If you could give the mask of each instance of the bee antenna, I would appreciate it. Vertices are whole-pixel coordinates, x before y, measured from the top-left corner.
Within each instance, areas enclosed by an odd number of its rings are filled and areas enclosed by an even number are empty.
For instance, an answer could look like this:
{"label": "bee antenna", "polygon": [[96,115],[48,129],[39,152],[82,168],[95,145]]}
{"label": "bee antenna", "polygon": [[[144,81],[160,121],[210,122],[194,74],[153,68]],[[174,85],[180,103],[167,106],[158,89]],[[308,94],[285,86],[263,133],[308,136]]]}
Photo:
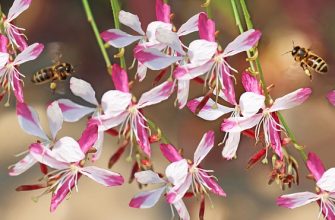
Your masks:
{"label": "bee antenna", "polygon": [[288,51],[282,54],[283,55],[284,55],[288,53],[291,53],[293,51]]}
{"label": "bee antenna", "polygon": [[292,44],[294,48],[295,46],[295,44],[293,40],[292,39]]}

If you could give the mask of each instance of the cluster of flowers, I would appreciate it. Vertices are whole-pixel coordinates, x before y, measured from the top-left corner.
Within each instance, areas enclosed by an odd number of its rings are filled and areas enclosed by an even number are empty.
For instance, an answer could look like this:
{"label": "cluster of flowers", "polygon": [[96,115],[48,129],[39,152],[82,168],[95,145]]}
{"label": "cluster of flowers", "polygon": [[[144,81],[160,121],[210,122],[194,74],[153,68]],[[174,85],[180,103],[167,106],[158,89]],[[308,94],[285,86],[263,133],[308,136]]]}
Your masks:
{"label": "cluster of flowers", "polygon": [[[229,57],[256,47],[261,35],[260,31],[251,29],[238,36],[223,49],[216,40],[215,22],[202,12],[193,16],[178,29],[172,24],[170,6],[161,0],[156,1],[156,20],[150,23],[145,32],[142,28],[138,16],[124,11],[119,12],[119,21],[133,30],[138,34],[131,35],[118,29],[110,29],[101,33],[101,37],[113,47],[122,48],[137,42],[133,50],[133,54],[137,67],[136,77],[140,81],[144,80],[148,69],[161,71],[158,81],[171,69],[171,74],[165,81],[144,93],[138,99],[132,94],[127,72],[115,63],[112,68],[112,79],[115,89],[105,92],[99,102],[91,85],[87,82],[74,77],[70,78],[70,88],[73,94],[88,102],[87,106],[80,105],[68,99],[58,99],[47,106],[47,113],[51,137],[41,127],[37,112],[24,101],[22,85],[23,74],[17,68],[23,63],[37,58],[43,50],[43,45],[36,43],[28,46],[21,29],[13,25],[13,19],[29,7],[31,0],[15,0],[7,16],[1,18],[2,31],[0,46],[0,82],[3,90],[1,97],[13,90],[17,100],[16,105],[17,118],[22,129],[30,135],[37,136],[40,140],[30,145],[27,154],[18,162],[10,167],[10,175],[15,176],[24,173],[35,164],[39,164],[44,177],[41,184],[23,185],[16,189],[20,191],[46,188],[42,194],[51,193],[51,211],[55,210],[58,206],[74,188],[78,190],[77,184],[80,177],[84,175],[105,186],[123,185],[124,179],[120,174],[99,167],[85,165],[89,159],[94,163],[101,155],[105,133],[113,134],[125,140],[109,161],[109,168],[119,159],[129,145],[131,154],[135,150],[140,159],[135,162],[131,172],[134,179],[140,184],[161,184],[160,188],[142,192],[132,198],[128,206],[136,208],[152,208],[164,193],[167,202],[175,207],[180,218],[187,220],[190,216],[183,201],[184,197],[201,196],[200,214],[204,214],[205,198],[209,191],[219,196],[227,196],[219,185],[216,177],[209,174],[214,171],[204,169],[199,165],[214,146],[214,131],[209,131],[204,134],[194,154],[193,160],[185,159],[179,150],[169,143],[165,142],[159,129],[145,115],[144,108],[169,99],[176,89],[178,108],[182,108],[186,106],[200,118],[210,121],[216,120],[225,115],[231,115],[222,121],[221,128],[224,133],[222,156],[227,159],[235,158],[241,135],[245,134],[253,138],[256,143],[263,143],[264,147],[250,159],[250,166],[268,155],[268,151],[272,151],[275,162],[270,181],[277,180],[289,186],[297,181],[296,161],[286,152],[285,147],[290,141],[286,136],[286,131],[278,118],[278,112],[298,106],[307,100],[311,94],[311,88],[301,88],[275,100],[267,100],[268,94],[264,94],[258,79],[247,71],[242,73],[242,83],[245,91],[237,101],[235,93],[235,78],[233,72],[238,72],[226,61]],[[316,154],[310,153],[307,164],[317,183],[317,194],[307,192],[281,196],[277,200],[278,205],[290,208],[294,208],[314,201],[318,202],[324,215],[329,219],[335,219],[334,193],[335,189],[334,167],[326,172]],[[86,127],[78,140],[67,136],[60,138],[56,135],[62,127],[63,122],[76,122],[85,117],[89,118]],[[161,141],[160,148],[163,155],[171,163],[166,167],[165,175],[152,171],[151,150],[151,143]],[[208,90],[206,96],[188,100],[191,79],[201,81]],[[181,42],[182,36],[198,31],[200,38],[186,46]],[[335,100],[332,92],[329,100]],[[209,97],[216,96],[215,100]]]}

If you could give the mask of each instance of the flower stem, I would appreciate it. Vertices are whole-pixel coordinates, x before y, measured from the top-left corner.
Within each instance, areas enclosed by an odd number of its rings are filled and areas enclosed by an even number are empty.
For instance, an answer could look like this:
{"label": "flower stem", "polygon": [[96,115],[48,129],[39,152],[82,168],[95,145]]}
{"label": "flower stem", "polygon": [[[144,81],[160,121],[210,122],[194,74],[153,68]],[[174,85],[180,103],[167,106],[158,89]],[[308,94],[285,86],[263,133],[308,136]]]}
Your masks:
{"label": "flower stem", "polygon": [[[118,0],[112,0],[110,1],[111,3],[112,11],[113,15],[115,28],[120,29],[119,14],[119,13],[121,9],[120,5]],[[126,69],[126,65],[124,56],[123,54],[120,58],[120,64],[123,69]],[[122,53],[122,50],[124,50],[124,48],[120,48],[119,51],[119,53]]]}
{"label": "flower stem", "polygon": [[171,143],[161,130],[154,122],[148,119],[147,118],[147,122],[149,126],[149,127],[157,131],[160,130],[161,132],[161,139],[164,144],[166,144]]}
{"label": "flower stem", "polygon": [[[307,160],[307,155],[303,148],[299,144],[298,145],[294,134],[291,130],[287,124],[284,118],[280,112],[277,112],[279,119],[281,123],[284,127],[286,131],[288,136],[291,140],[295,147],[299,152],[302,158],[306,163]],[[266,97],[266,104],[270,104],[271,100],[270,94],[269,94],[265,80],[261,65],[258,57],[256,57],[255,62],[256,64],[259,77],[262,87],[264,93]],[[248,30],[253,28],[253,25],[245,0],[240,0],[240,2],[242,10],[246,24]],[[236,0],[231,0],[233,8],[234,15],[238,26],[241,33],[243,32],[243,28],[240,20],[236,5]],[[249,53],[248,56],[249,58]]]}
{"label": "flower stem", "polygon": [[108,73],[111,74],[112,67],[110,59],[106,50],[104,46],[104,44],[100,36],[100,33],[95,22],[91,9],[88,3],[88,0],[82,0],[82,2],[87,18],[88,21],[91,25],[94,33],[96,37],[97,41],[98,44],[102,54],[105,61]]}

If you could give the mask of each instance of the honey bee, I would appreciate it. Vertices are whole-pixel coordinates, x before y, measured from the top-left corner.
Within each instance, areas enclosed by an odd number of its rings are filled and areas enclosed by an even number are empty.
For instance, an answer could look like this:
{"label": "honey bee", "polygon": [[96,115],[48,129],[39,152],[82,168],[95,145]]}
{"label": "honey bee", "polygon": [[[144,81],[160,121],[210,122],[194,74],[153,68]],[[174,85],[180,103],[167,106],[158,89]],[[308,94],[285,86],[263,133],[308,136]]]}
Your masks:
{"label": "honey bee", "polygon": [[53,92],[56,90],[57,86],[56,81],[66,80],[66,79],[74,73],[74,68],[71,64],[64,62],[62,63],[58,62],[50,67],[44,68],[33,74],[31,81],[35,84],[43,84],[49,82],[50,82],[50,88]]}
{"label": "honey bee", "polygon": [[327,72],[328,71],[328,67],[326,62],[319,56],[315,54],[309,49],[304,48],[299,46],[294,46],[293,44],[293,50],[292,48],[291,54],[296,62],[299,62],[305,73],[308,76],[312,79],[311,69],[318,73],[322,74]]}

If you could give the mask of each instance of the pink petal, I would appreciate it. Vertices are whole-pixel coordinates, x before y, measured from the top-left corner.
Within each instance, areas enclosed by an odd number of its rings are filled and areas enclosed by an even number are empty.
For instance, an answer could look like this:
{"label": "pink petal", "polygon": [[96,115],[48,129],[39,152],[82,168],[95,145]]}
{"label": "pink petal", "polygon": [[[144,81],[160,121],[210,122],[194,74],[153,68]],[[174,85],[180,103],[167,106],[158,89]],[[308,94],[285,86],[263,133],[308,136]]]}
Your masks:
{"label": "pink petal", "polygon": [[165,183],[165,181],[156,173],[151,170],[145,170],[147,171],[142,171],[135,173],[135,175],[136,181],[142,184],[152,184]]}
{"label": "pink petal", "polygon": [[143,93],[140,98],[138,102],[138,107],[141,108],[152,105],[157,104],[169,98],[173,91],[173,89],[174,83],[171,81],[167,81],[155,87],[147,92]]}
{"label": "pink petal", "polygon": [[208,187],[209,187],[210,191],[219,196],[224,196],[225,198],[226,194],[219,184],[216,182],[214,178],[210,177],[210,175],[208,173],[202,172],[200,174],[202,178],[205,182]]}
{"label": "pink petal", "polygon": [[71,77],[70,82],[70,88],[73,94],[96,106],[100,105],[99,104],[95,96],[95,92],[90,83],[87,82],[83,80],[73,77]]}
{"label": "pink petal", "polygon": [[194,64],[192,63],[181,66],[179,66],[174,70],[173,74],[176,79],[181,80],[190,80],[204,74],[205,73],[209,71],[212,67],[214,63],[213,61],[211,61],[199,66],[198,64]]}
{"label": "pink petal", "polygon": [[63,121],[63,116],[61,108],[59,106],[57,101],[53,101],[48,107],[47,110],[47,114],[48,118],[49,126],[52,136],[52,137],[54,141],[58,132],[62,127]]}
{"label": "pink petal", "polygon": [[84,117],[84,116],[94,112],[96,108],[92,108],[80,105],[75,103],[70,100],[66,99],[60,99],[58,100],[57,101],[59,106],[62,112],[64,121],[69,122],[75,122],[79,120]]}
{"label": "pink petal", "polygon": [[317,182],[317,186],[323,190],[330,192],[335,192],[335,168],[331,168],[327,170],[326,170],[321,177]]}
{"label": "pink petal", "polygon": [[188,174],[184,182],[180,185],[179,186],[177,185],[172,188],[171,189],[166,195],[167,202],[171,204],[171,203],[175,203],[176,201],[181,200],[190,187],[192,182],[192,175],[190,174]]}
{"label": "pink petal", "polygon": [[206,13],[203,12],[199,14],[199,18],[198,23],[199,33],[200,39],[203,39],[208,41],[215,42],[215,22],[211,19],[209,19]]}
{"label": "pink petal", "polygon": [[212,42],[205,40],[195,40],[191,42],[189,46],[188,55],[191,63],[199,65],[202,65],[206,63],[212,59],[217,50],[217,44],[216,42]]}
{"label": "pink petal", "polygon": [[150,69],[155,70],[160,70],[165,68],[182,59],[182,57],[176,56],[169,56],[163,53],[156,49],[153,49],[150,48],[146,49],[140,50],[135,53],[134,52],[134,56],[137,60]]}
{"label": "pink petal", "polygon": [[17,102],[16,105],[16,112],[18,119],[19,124],[20,126],[26,133],[39,137],[44,140],[48,140],[48,138],[42,129],[38,116],[37,112],[31,107],[27,105],[24,103]]}
{"label": "pink petal", "polygon": [[242,94],[240,98],[240,103],[239,103],[242,115],[246,117],[252,116],[252,115],[256,114],[259,110],[265,106],[264,101],[265,103],[265,97],[262,95],[257,94],[252,92],[246,92]]}
{"label": "pink petal", "polygon": [[127,110],[128,106],[131,104],[132,94],[119,91],[120,90],[110,90],[103,94],[101,101],[101,105],[105,115],[114,116],[116,116]]}
{"label": "pink petal", "polygon": [[196,14],[189,19],[183,24],[181,26],[178,30],[177,32],[178,36],[183,36],[193,32],[198,31],[198,22],[199,14]]}
{"label": "pink petal", "polygon": [[33,166],[37,162],[31,154],[27,154],[25,157],[12,166],[10,167],[9,171],[9,175],[12,176],[17,176],[23,173]]}
{"label": "pink petal", "polygon": [[52,149],[52,154],[55,159],[61,162],[68,163],[78,162],[83,159],[85,158],[85,154],[82,151],[78,142],[73,139],[74,138],[68,137],[63,137],[57,141]]}
{"label": "pink petal", "polygon": [[302,206],[318,200],[319,200],[318,195],[314,194],[316,193],[306,192],[299,192],[301,193],[296,193],[292,194],[284,195],[277,198],[277,205],[280,206],[292,209],[295,208],[300,207]]}
{"label": "pink petal", "polygon": [[28,61],[34,60],[35,59],[40,55],[44,48],[44,46],[43,44],[35,43],[26,48],[19,54],[18,55],[13,62],[13,65],[19,65]]}
{"label": "pink petal", "polygon": [[124,179],[120,174],[103,169],[93,166],[89,166],[81,168],[79,172],[87,176],[93,180],[105,186],[109,187],[114,186],[118,186],[123,184],[124,183]]}
{"label": "pink petal", "polygon": [[178,80],[178,86],[177,95],[178,105],[179,109],[182,109],[187,103],[189,93],[189,89],[190,81],[188,80]]}
{"label": "pink petal", "polygon": [[156,0],[156,19],[163,22],[170,23],[170,18],[171,10],[169,5],[163,2],[165,1],[161,0]]}
{"label": "pink petal", "polygon": [[257,123],[258,124],[262,117],[263,117],[262,114],[256,114],[250,117],[236,117],[225,119],[223,123],[221,125],[221,130],[225,132],[240,132],[247,129],[254,127]]}
{"label": "pink petal", "polygon": [[308,159],[306,163],[309,170],[314,177],[317,182],[321,177],[325,171],[325,168],[322,162],[316,154],[312,152],[309,152],[308,157]]}
{"label": "pink petal", "polygon": [[227,65],[223,63],[221,66],[222,69],[221,74],[222,91],[223,91],[225,98],[226,101],[233,105],[236,105],[235,90],[234,85],[233,78],[230,74],[230,70],[228,66]]}
{"label": "pink petal", "polygon": [[21,34],[21,30],[20,30],[14,26],[11,26],[11,30],[14,37],[15,43],[16,44],[17,44],[19,50],[21,51],[25,50],[28,46],[26,39],[24,36],[24,35]]}
{"label": "pink petal", "polygon": [[179,36],[174,32],[171,30],[167,30],[163,28],[158,28],[156,31],[156,40],[165,45],[171,48],[175,51],[182,55],[184,55],[186,54],[183,49],[181,41],[179,40]]}
{"label": "pink petal", "polygon": [[[280,131],[280,127],[277,125],[279,122],[279,120],[276,114],[272,113],[272,117],[275,119],[273,120],[269,120],[268,127],[266,128],[268,133],[271,144],[271,146],[275,152],[281,159],[283,158],[283,154],[282,149]],[[277,124],[276,123],[275,125],[274,120],[275,120]]]}
{"label": "pink petal", "polygon": [[164,157],[171,162],[175,162],[183,159],[183,158],[175,147],[169,144],[160,144],[160,149]]}
{"label": "pink petal", "polygon": [[122,48],[127,46],[133,43],[134,42],[139,40],[143,38],[143,36],[134,36],[122,31],[118,29],[110,29],[105,31],[100,34],[101,38],[107,43],[116,48]]}
{"label": "pink petal", "polygon": [[31,0],[15,0],[13,4],[9,10],[8,15],[8,20],[9,22],[16,18],[19,15],[28,8],[31,3]]}
{"label": "pink petal", "polygon": [[55,169],[57,169],[59,170],[68,168],[70,164],[59,161],[55,158],[54,159],[54,155],[51,150],[38,143],[34,143],[29,147],[29,151],[33,158],[39,162],[44,164]]}
{"label": "pink petal", "polygon": [[335,105],[335,90],[333,90],[329,92],[326,97],[328,99],[329,103],[333,105],[334,107]]}
{"label": "pink petal", "polygon": [[[54,212],[59,205],[67,196],[70,191],[74,186],[75,182],[73,178],[74,178],[73,176],[69,176],[64,182],[58,190],[54,193],[53,194],[51,200],[50,212]],[[79,175],[78,178],[80,177]]]}
{"label": "pink petal", "polygon": [[[9,60],[9,54],[6,52],[0,52],[0,68],[4,67],[7,63]],[[0,45],[1,47],[1,43]]]}
{"label": "pink petal", "polygon": [[247,51],[249,50],[257,44],[261,36],[261,32],[257,30],[251,29],[241,34],[237,37],[230,43],[227,46],[224,50],[223,55],[225,57],[231,56],[237,54],[241,52]]}
{"label": "pink petal", "polygon": [[78,142],[83,153],[86,154],[88,150],[90,150],[95,143],[96,143],[98,136],[98,125],[96,121],[94,120],[90,120],[87,126],[83,132]]}
{"label": "pink petal", "polygon": [[174,162],[167,166],[166,171],[165,169],[165,174],[169,181],[171,183],[176,186],[179,186],[183,184],[188,174],[188,170],[189,166],[186,159],[184,159]]}
{"label": "pink petal", "polygon": [[142,192],[137,195],[133,197],[129,204],[129,207],[136,208],[150,208],[154,206],[157,203],[165,189],[165,186],[160,188],[148,191]]}
{"label": "pink petal", "polygon": [[140,82],[145,78],[147,70],[147,67],[140,62],[138,62],[137,70],[136,75],[136,76]]}
{"label": "pink petal", "polygon": [[[172,30],[172,24],[159,21],[155,21],[150,23],[149,23],[147,28],[146,35],[148,39],[149,43],[150,44],[154,44],[158,43],[156,39],[156,33],[157,29],[164,29],[168,31]],[[157,49],[160,50],[166,47],[164,46],[163,48]]]}
{"label": "pink petal", "polygon": [[[8,44],[8,38],[4,35],[0,34],[0,59],[1,61],[2,54],[3,53],[7,54],[7,58],[9,56],[7,48]],[[2,65],[0,65],[0,66],[4,66]],[[1,63],[3,62],[0,62],[0,64]],[[8,58],[7,59],[8,61]],[[6,62],[7,64],[7,61]]]}
{"label": "pink petal", "polygon": [[309,88],[303,88],[296,90],[280,98],[276,99],[270,109],[270,111],[274,112],[277,111],[288,109],[295,107],[301,104],[307,100],[310,96],[312,92],[313,91]]}
{"label": "pink petal", "polygon": [[112,80],[114,84],[116,90],[118,90],[122,92],[129,93],[129,85],[127,72],[123,69],[117,64],[114,64],[112,68]]}
{"label": "pink petal", "polygon": [[[233,111],[234,111],[234,108],[231,108],[215,103],[215,101],[211,99],[208,99],[207,103],[206,103],[197,115],[198,116],[203,119],[206,120],[213,121],[224,115]],[[204,97],[200,97],[190,101],[187,103],[187,107],[194,113],[197,107],[203,98]]]}
{"label": "pink petal", "polygon": [[190,216],[188,211],[183,201],[181,200],[174,202],[173,204],[175,208],[176,209],[180,219],[183,220],[190,220]]}
{"label": "pink petal", "polygon": [[15,96],[17,100],[17,101],[22,103],[24,102],[24,98],[22,86],[22,82],[20,78],[20,75],[16,72],[15,71],[13,78],[13,91]]}
{"label": "pink petal", "polygon": [[136,117],[136,139],[142,151],[149,157],[151,156],[151,148],[149,140],[149,136],[147,128],[146,127],[145,128],[146,124],[142,117]]}
{"label": "pink petal", "polygon": [[255,93],[259,95],[262,95],[263,93],[261,86],[259,82],[256,77],[244,71],[242,74],[242,83],[244,88],[246,92],[251,92]]}
{"label": "pink petal", "polygon": [[236,152],[239,145],[241,134],[240,132],[230,132],[226,135],[228,135],[227,139],[225,141],[225,146],[223,147],[222,154],[223,157],[229,160],[235,157],[236,156]]}
{"label": "pink petal", "polygon": [[214,145],[214,131],[207,131],[209,132],[205,133],[200,142],[194,154],[194,161],[195,165],[201,164],[200,163],[213,147]]}
{"label": "pink petal", "polygon": [[145,34],[141,27],[141,22],[139,20],[138,16],[128,12],[121,10],[119,13],[119,19],[120,23],[121,23],[129,27],[138,33],[142,35],[146,35]]}

